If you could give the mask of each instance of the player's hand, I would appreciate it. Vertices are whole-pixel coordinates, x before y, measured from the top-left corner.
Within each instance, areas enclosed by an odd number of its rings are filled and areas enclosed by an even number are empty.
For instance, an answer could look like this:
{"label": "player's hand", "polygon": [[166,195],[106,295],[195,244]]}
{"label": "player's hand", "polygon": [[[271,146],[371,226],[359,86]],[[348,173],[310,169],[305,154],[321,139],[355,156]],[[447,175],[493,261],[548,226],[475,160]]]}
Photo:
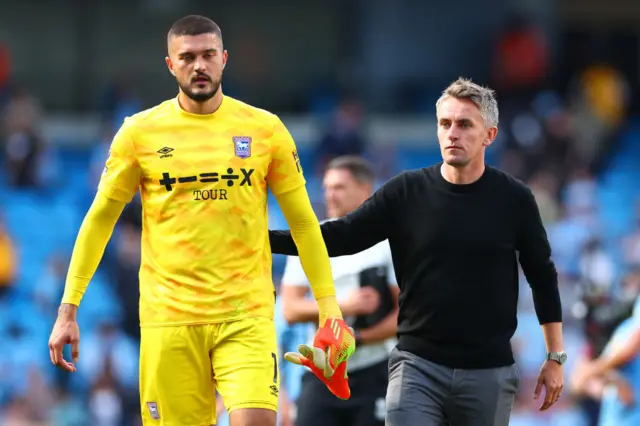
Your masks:
{"label": "player's hand", "polygon": [[325,384],[332,394],[339,398],[345,400],[350,398],[350,390],[348,382],[348,377],[346,369],[347,365],[347,361],[342,362],[330,377],[325,377],[323,369],[326,362],[326,355],[321,349],[305,345],[299,345],[299,353],[289,352],[285,353],[285,359],[293,363],[309,368],[314,375]]}
{"label": "player's hand", "polygon": [[354,290],[350,293],[347,296],[340,304],[340,308],[343,314],[349,316],[356,315],[364,315],[372,313],[377,309],[380,304],[380,295],[373,287],[365,286]]}
{"label": "player's hand", "polygon": [[355,351],[355,336],[343,319],[328,318],[318,330],[314,339],[313,346],[299,345],[299,353],[285,353],[285,359],[296,364],[307,366],[321,380],[327,385],[332,393],[342,399],[348,399],[350,395],[346,370],[348,360]]}
{"label": "player's hand", "polygon": [[548,409],[558,401],[561,395],[564,385],[564,381],[563,366],[554,361],[546,360],[543,365],[539,373],[537,385],[534,392],[534,399],[538,399],[544,386],[545,392],[545,398],[539,409],[540,411],[544,411]]}
{"label": "player's hand", "polygon": [[[75,364],[79,361],[79,350],[80,334],[78,325],[75,319],[63,315],[59,315],[52,330],[49,341],[50,359],[53,364],[69,372],[75,372],[76,368]],[[63,356],[63,350],[66,344],[71,345],[71,350],[72,362],[65,360]]]}

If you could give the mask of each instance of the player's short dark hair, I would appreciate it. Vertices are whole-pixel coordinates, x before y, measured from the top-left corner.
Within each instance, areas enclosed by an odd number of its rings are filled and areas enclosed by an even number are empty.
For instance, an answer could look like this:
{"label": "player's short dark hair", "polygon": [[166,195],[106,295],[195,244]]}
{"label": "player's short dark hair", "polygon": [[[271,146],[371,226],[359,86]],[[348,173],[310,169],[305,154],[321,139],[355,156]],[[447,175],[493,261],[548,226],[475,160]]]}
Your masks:
{"label": "player's short dark hair", "polygon": [[214,21],[204,16],[198,15],[188,15],[176,21],[172,26],[168,33],[168,39],[175,36],[193,36],[203,34],[216,34],[221,40],[222,38],[221,29]]}
{"label": "player's short dark hair", "polygon": [[375,184],[375,175],[372,164],[361,156],[353,155],[346,155],[344,156],[336,157],[328,163],[326,170],[339,169],[348,170],[358,183]]}

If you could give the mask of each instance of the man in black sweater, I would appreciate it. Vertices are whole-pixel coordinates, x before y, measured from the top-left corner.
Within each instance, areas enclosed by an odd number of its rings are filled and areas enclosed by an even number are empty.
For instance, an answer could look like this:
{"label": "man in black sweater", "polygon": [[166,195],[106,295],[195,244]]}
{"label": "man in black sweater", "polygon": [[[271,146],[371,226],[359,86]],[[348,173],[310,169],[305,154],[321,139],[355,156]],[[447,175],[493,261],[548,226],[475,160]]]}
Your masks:
{"label": "man in black sweater", "polygon": [[[522,182],[484,163],[484,153],[497,136],[498,108],[493,91],[464,79],[459,79],[446,88],[437,104],[438,136],[443,162],[434,166],[402,173],[388,181],[357,210],[339,220],[324,223],[321,227],[329,255],[333,257],[358,253],[388,238],[400,291],[398,327],[399,342],[390,355],[386,424],[390,426],[422,425],[483,426],[508,426],[512,406],[520,381],[510,343],[517,326],[518,260],[532,289],[536,311],[546,343],[547,355],[541,354],[542,365],[534,398],[545,388],[545,397],[539,409],[546,410],[559,399],[563,386],[563,363],[567,360],[562,348],[562,314],[555,267],[551,259],[551,250],[533,194]],[[289,231],[270,231],[270,240],[273,253],[296,255],[295,245]]]}

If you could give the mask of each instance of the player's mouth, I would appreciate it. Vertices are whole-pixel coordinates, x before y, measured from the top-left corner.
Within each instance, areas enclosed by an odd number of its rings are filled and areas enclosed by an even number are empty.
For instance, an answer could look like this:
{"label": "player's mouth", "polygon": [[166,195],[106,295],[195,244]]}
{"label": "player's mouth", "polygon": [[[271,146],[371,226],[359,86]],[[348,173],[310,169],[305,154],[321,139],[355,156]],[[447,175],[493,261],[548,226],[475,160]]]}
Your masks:
{"label": "player's mouth", "polygon": [[203,85],[210,82],[210,80],[208,77],[204,76],[198,76],[193,79],[193,83],[200,85]]}
{"label": "player's mouth", "polygon": [[450,146],[445,149],[449,150],[462,150],[462,148],[457,146]]}

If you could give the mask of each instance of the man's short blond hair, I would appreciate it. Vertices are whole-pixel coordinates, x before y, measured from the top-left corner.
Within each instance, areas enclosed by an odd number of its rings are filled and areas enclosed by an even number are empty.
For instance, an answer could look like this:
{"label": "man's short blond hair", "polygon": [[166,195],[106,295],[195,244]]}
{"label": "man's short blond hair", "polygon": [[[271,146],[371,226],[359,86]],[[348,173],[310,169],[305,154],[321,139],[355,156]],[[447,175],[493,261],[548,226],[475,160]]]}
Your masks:
{"label": "man's short blond hair", "polygon": [[499,120],[499,114],[497,101],[495,97],[495,93],[492,89],[478,85],[470,80],[461,77],[452,83],[443,91],[441,96],[436,103],[436,110],[441,102],[450,97],[461,99],[467,99],[473,102],[477,107],[484,121],[486,127],[497,127]]}

